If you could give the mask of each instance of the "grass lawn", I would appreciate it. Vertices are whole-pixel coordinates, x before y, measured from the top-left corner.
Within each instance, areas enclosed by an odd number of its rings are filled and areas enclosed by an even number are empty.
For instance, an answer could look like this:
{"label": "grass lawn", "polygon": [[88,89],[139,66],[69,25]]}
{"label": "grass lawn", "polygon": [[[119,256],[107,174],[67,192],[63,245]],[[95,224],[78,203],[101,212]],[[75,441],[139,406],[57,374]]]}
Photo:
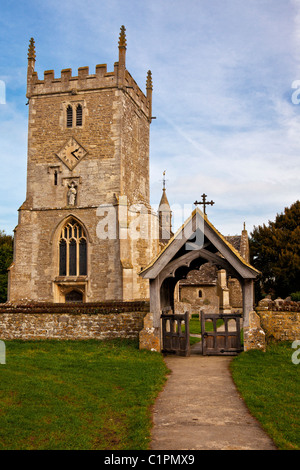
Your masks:
{"label": "grass lawn", "polygon": [[266,353],[256,350],[245,352],[236,357],[231,363],[231,371],[236,385],[251,413],[258,419],[277,447],[282,450],[300,450],[300,364],[293,364],[292,355],[295,350],[291,348],[291,343],[284,342],[268,346]]}
{"label": "grass lawn", "polygon": [[[151,406],[165,382],[168,371],[160,354],[147,351],[140,351],[136,341],[117,340],[104,342],[96,341],[6,341],[6,364],[0,364],[0,450],[137,450],[149,448],[151,425]],[[266,353],[259,351],[244,352],[232,360],[231,369],[234,381],[250,411],[261,423],[280,450],[300,450],[300,417],[299,406],[300,364],[293,364],[291,343],[280,343],[269,346]]]}
{"label": "grass lawn", "polygon": [[151,419],[151,406],[165,381],[167,370],[160,354],[147,351],[139,351],[137,342],[124,340],[103,342],[97,341],[6,341],[6,364],[0,364],[0,450],[63,450],[147,449],[150,441]]}

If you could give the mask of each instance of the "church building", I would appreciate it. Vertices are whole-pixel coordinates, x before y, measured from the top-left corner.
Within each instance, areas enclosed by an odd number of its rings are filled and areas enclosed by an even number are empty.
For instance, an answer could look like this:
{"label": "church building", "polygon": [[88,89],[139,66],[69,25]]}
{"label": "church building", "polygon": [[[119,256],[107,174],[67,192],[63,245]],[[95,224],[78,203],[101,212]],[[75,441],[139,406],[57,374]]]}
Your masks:
{"label": "church building", "polygon": [[[45,70],[43,79],[39,78],[35,69],[36,55],[34,39],[30,40],[28,53],[27,94],[29,114],[26,200],[19,209],[19,218],[14,237],[14,259],[9,271],[8,302],[32,301],[54,303],[150,300],[150,309],[154,305],[154,326],[159,327],[158,313],[169,305],[174,313],[187,305],[190,313],[203,310],[227,313],[239,307],[247,313],[253,305],[250,281],[257,275],[249,265],[248,235],[245,228],[239,240],[223,239],[208,221],[205,211],[199,219],[199,208],[191,218],[190,236],[195,236],[195,228],[203,231],[203,243],[193,254],[186,251],[182,240],[172,233],[172,212],[166,193],[164,172],[162,195],[157,213],[151,208],[149,189],[149,138],[152,115],[152,72],[147,73],[145,94],[139,87],[126,68],[126,34],[122,25],[118,43],[119,56],[112,72],[108,72],[106,64],[96,65],[95,73],[89,74],[89,67],[80,67],[75,77],[70,69],[63,69],[57,78],[53,70]],[[242,249],[234,249],[230,242],[239,243]],[[175,262],[176,270],[169,269]]]}

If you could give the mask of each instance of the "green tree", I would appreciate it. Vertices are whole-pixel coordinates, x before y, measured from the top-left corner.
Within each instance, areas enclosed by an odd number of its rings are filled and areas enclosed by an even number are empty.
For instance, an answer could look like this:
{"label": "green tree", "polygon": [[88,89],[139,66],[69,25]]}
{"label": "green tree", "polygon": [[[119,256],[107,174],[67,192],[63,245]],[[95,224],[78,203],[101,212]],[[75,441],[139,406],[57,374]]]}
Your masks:
{"label": "green tree", "polygon": [[7,298],[8,269],[13,259],[13,237],[10,235],[6,235],[4,231],[0,230],[0,302],[6,302]]}
{"label": "green tree", "polygon": [[260,282],[260,297],[264,294],[270,294],[275,297],[279,297],[284,298],[292,293],[300,290],[300,201],[296,201],[290,208],[285,208],[284,213],[277,214],[275,222],[269,221],[268,225],[264,225],[256,227],[255,226],[250,238],[250,249],[251,261],[254,266],[261,271],[262,275]]}

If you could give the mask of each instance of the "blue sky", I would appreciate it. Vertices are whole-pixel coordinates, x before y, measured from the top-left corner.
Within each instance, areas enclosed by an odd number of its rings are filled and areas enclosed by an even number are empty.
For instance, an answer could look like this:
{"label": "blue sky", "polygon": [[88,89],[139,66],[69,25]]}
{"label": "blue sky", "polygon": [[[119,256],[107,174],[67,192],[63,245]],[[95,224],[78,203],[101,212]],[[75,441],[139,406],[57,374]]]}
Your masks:
{"label": "blue sky", "polygon": [[36,44],[36,70],[42,79],[44,70],[53,69],[58,78],[62,69],[71,67],[76,76],[78,67],[89,66],[92,74],[97,64],[106,62],[110,71],[118,57],[118,38],[121,25],[125,24],[127,39],[127,68],[144,92],[147,72],[150,68],[153,76],[153,114],[156,118],[151,125],[150,163],[151,203],[155,206],[161,198],[162,174],[166,169],[168,199],[173,209],[175,229],[182,221],[182,206],[193,209],[193,203],[204,191],[216,204],[207,209],[209,219],[223,235],[240,233],[244,221],[249,232],[256,226],[269,221],[299,198],[300,164],[300,107],[296,85],[300,89],[300,0],[147,0],[50,0],[46,2],[32,0],[16,1],[0,0],[0,44],[1,48],[0,83],[5,84],[6,104],[0,104],[1,183],[0,188],[0,228],[11,234],[17,223],[17,210],[25,199],[26,188],[27,132],[26,80],[27,52],[30,37],[34,37]]}

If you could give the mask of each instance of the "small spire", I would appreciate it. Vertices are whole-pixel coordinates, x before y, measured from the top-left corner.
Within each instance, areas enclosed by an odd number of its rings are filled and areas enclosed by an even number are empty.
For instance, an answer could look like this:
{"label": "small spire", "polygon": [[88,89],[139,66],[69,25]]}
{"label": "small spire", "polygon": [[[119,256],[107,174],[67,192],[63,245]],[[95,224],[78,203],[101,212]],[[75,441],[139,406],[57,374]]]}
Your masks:
{"label": "small spire", "polygon": [[147,91],[148,89],[152,90],[153,89],[152,78],[152,74],[151,70],[148,70],[147,76],[146,87]]}
{"label": "small spire", "polygon": [[35,48],[35,43],[34,38],[31,38],[29,43],[28,54],[28,59],[33,59],[34,61],[36,57]]}
{"label": "small spire", "polygon": [[149,109],[148,119],[151,124],[153,118],[152,115],[152,94],[153,90],[152,81],[152,74],[150,70],[148,70],[146,83],[146,87],[147,93],[146,93]]}
{"label": "small spire", "polygon": [[[169,208],[170,206],[167,198],[166,191],[166,170],[164,170],[163,174],[163,178],[162,183],[163,181],[163,186],[162,190],[163,192],[159,206],[159,207],[163,205],[167,205]],[[167,206],[164,206],[164,209],[161,210],[165,210],[165,207]]]}
{"label": "small spire", "polygon": [[120,29],[119,44],[119,48],[121,47],[125,47],[126,49],[126,34],[125,32],[126,30],[123,24]]}
{"label": "small spire", "polygon": [[167,243],[170,239],[172,235],[172,213],[171,209],[166,193],[166,178],[165,180],[166,169],[163,173],[163,187],[162,196],[159,205],[158,209],[159,223],[159,241],[163,244]]}
{"label": "small spire", "polygon": [[119,50],[118,71],[118,87],[121,88],[126,85],[125,84],[125,78],[126,58],[126,42],[125,27],[121,25],[121,29],[119,39]]}

